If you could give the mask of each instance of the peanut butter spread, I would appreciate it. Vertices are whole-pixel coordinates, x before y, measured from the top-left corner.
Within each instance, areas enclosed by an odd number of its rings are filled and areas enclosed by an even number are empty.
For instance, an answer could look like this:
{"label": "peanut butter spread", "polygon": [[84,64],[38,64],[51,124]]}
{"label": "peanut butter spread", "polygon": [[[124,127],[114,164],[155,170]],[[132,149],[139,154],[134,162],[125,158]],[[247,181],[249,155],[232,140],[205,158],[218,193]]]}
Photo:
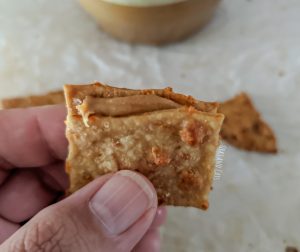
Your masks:
{"label": "peanut butter spread", "polygon": [[158,110],[173,109],[183,106],[171,100],[155,95],[136,95],[132,96],[122,97],[104,98],[97,97],[87,96],[80,105],[76,105],[79,112],[84,119],[85,123],[87,124],[89,116],[95,114],[99,115],[117,117],[156,111]]}

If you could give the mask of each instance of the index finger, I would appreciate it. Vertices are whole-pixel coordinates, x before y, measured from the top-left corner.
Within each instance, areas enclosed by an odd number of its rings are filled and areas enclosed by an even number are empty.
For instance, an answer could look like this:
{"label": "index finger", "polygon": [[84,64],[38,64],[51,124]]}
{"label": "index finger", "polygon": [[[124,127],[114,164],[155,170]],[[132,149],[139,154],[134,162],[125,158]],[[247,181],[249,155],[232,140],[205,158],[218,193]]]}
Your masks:
{"label": "index finger", "polygon": [[66,109],[64,105],[52,105],[54,106],[37,107],[33,108],[4,110],[0,111],[0,159],[10,167],[37,167],[47,165],[58,160],[64,160],[67,154],[67,141],[65,137],[65,127],[64,122],[66,115]]}

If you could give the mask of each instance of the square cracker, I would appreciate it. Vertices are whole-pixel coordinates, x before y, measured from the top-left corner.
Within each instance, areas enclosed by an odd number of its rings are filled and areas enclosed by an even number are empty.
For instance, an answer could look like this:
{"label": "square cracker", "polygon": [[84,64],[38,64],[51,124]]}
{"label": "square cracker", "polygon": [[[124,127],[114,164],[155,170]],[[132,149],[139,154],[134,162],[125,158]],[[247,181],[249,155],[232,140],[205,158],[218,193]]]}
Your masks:
{"label": "square cracker", "polygon": [[222,127],[221,134],[222,138],[232,145],[245,150],[252,151],[271,153],[276,153],[277,151],[276,137],[271,128],[261,117],[259,112],[257,111],[250,98],[246,93],[241,93],[231,99],[220,104],[218,111],[226,116]]}
{"label": "square cracker", "polygon": [[[208,195],[210,191],[214,172],[216,150],[219,144],[219,133],[224,115],[216,113],[217,104],[198,101],[191,97],[173,93],[170,88],[159,90],[132,90],[115,88],[98,83],[89,85],[65,85],[65,92],[68,109],[67,126],[67,136],[69,143],[69,155],[67,159],[66,169],[70,177],[70,185],[69,192],[73,193],[97,177],[109,173],[124,169],[132,170],[143,174],[152,182],[157,191],[159,203],[164,205],[185,206],[191,206],[203,209],[208,209]],[[180,108],[160,110],[132,115],[115,117],[96,114],[89,116],[87,127],[77,107],[87,96],[98,97],[129,97],[136,94],[141,95],[154,94],[175,101],[180,104]]]}

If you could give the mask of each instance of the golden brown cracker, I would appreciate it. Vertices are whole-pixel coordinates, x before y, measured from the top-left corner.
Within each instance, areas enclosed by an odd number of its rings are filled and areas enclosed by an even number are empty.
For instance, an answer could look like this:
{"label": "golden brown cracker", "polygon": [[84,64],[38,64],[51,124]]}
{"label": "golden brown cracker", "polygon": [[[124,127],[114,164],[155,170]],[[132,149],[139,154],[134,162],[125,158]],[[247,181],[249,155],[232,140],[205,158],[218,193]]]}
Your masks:
{"label": "golden brown cracker", "polygon": [[253,104],[249,96],[245,93],[241,93],[233,98],[220,104],[219,112],[225,115],[225,117],[221,132],[222,138],[226,140],[230,144],[242,149],[250,151],[264,152],[269,153],[276,153],[277,151],[276,137],[271,128],[261,117],[260,113],[256,109]]}
{"label": "golden brown cracker", "polygon": [[[204,112],[184,105],[174,109],[161,109],[150,112],[130,115],[130,110],[127,116],[105,116],[97,113],[88,117],[88,126],[84,121],[84,117],[77,109],[87,96],[99,97],[125,97],[129,98],[134,94],[145,95],[162,92],[162,94],[166,91],[142,90],[126,90],[98,84],[76,86],[70,85],[64,86],[68,105],[67,130],[67,137],[69,141],[69,155],[67,161],[67,171],[70,176],[70,193],[79,189],[92,180],[101,175],[126,169],[142,173],[152,182],[157,191],[159,203],[164,205],[191,206],[203,209],[208,209],[208,198],[214,173],[215,159],[216,150],[219,144],[219,133],[224,115],[213,112]],[[189,98],[195,104],[202,104],[199,108],[206,108],[211,105]],[[169,99],[175,100],[171,94]]]}
{"label": "golden brown cracker", "polygon": [[65,102],[64,98],[64,94],[63,91],[57,91],[55,92],[51,92],[47,94],[43,95],[38,95],[23,97],[4,99],[0,102],[1,104],[2,109],[24,108],[31,107],[49,105],[57,104],[61,104]]}

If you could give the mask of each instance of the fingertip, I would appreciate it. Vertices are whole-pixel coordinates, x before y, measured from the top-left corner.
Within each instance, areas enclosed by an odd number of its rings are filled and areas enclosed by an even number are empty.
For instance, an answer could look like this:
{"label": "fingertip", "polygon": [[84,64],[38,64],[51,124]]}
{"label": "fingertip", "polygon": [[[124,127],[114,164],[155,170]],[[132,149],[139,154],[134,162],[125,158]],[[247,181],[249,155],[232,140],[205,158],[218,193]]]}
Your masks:
{"label": "fingertip", "polygon": [[9,175],[8,171],[0,170],[0,187],[2,185],[8,176]]}
{"label": "fingertip", "polygon": [[166,222],[167,216],[167,210],[165,206],[159,206],[157,210],[156,215],[151,226],[152,230],[153,229],[157,228],[161,226]]}
{"label": "fingertip", "polygon": [[[157,199],[156,194],[150,183],[137,173],[125,170],[113,174],[115,175],[110,180],[94,195],[90,202],[90,208],[92,212],[99,220],[109,235],[119,235],[130,228],[135,223],[146,213],[148,209],[153,209],[153,218],[156,212]],[[152,220],[149,225],[151,224]]]}
{"label": "fingertip", "polygon": [[148,231],[143,238],[137,245],[133,250],[133,252],[159,252],[161,247],[161,244],[159,231],[158,229],[154,229],[149,231]]}
{"label": "fingertip", "polygon": [[[64,160],[67,154],[67,141],[65,135],[65,126],[64,122],[66,113],[66,109],[61,105],[52,105],[54,106],[37,107],[33,108],[4,110],[0,112],[0,138],[1,136],[0,148],[1,158],[14,167],[38,167],[43,166],[58,160]],[[0,159],[0,165],[2,162]]]}
{"label": "fingertip", "polygon": [[67,156],[68,150],[68,144],[67,140],[65,136],[65,123],[64,123],[67,113],[66,107],[60,104],[58,105],[51,105],[33,108],[31,108],[33,113],[36,117],[42,134],[47,143],[50,150],[55,157],[60,160],[64,160]]}
{"label": "fingertip", "polygon": [[68,189],[69,187],[69,178],[65,171],[64,166],[65,166],[63,162],[60,162],[53,164],[37,169],[37,172],[40,178],[45,185],[47,187],[54,191],[64,191]]}
{"label": "fingertip", "polygon": [[156,208],[157,208],[158,201],[157,200],[157,194],[155,189],[153,185],[149,180],[149,179],[142,174],[134,171],[128,170],[122,170],[118,172],[115,174],[130,178],[132,180],[137,184],[138,184],[141,189],[148,195],[149,199],[152,199],[151,203],[151,207]]}
{"label": "fingertip", "polygon": [[19,223],[30,218],[42,209],[50,204],[55,198],[55,194],[46,188],[38,178],[36,174],[33,170],[25,170],[23,171],[19,171],[9,178],[9,180],[1,187],[0,194],[0,202],[5,202],[5,204],[1,204],[0,211],[0,215],[6,219],[16,223]]}
{"label": "fingertip", "polygon": [[0,228],[1,226],[0,233],[0,245],[8,238],[14,233],[17,231],[20,226],[19,225],[8,221],[0,217]]}
{"label": "fingertip", "polygon": [[161,224],[164,224],[167,218],[167,208],[168,207],[162,206],[158,208],[157,213],[157,217],[161,220]]}

